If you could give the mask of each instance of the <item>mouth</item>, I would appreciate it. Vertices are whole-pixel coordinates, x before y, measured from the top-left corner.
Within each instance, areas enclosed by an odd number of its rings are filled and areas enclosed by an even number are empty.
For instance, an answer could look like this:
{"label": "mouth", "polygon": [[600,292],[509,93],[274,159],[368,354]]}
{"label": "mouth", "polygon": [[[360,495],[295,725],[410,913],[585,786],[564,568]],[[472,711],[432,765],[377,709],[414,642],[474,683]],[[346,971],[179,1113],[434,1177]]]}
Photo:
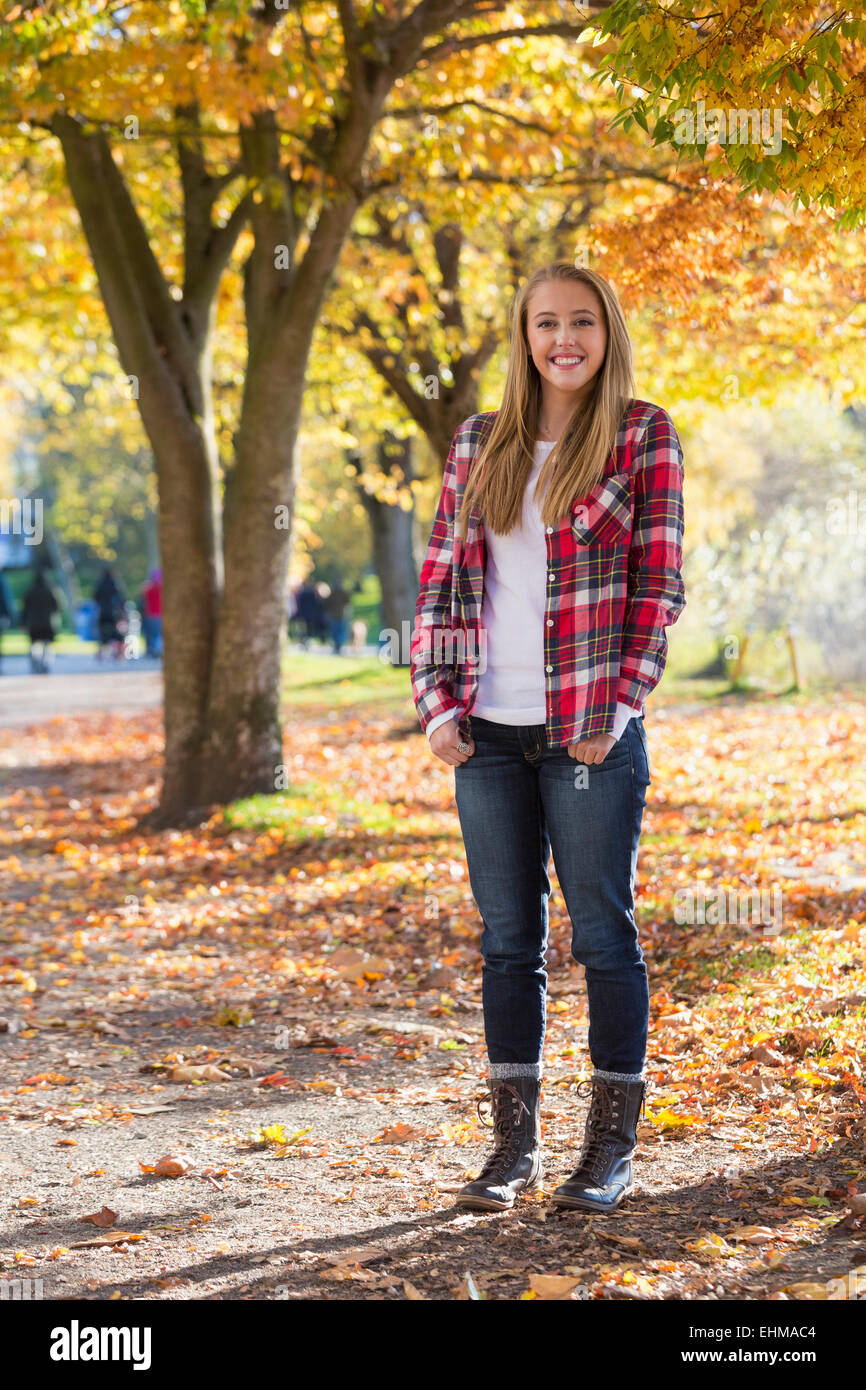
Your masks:
{"label": "mouth", "polygon": [[568,369],[577,367],[583,364],[585,360],[585,356],[572,354],[568,355],[563,354],[552,356],[548,359],[551,364],[561,369]]}

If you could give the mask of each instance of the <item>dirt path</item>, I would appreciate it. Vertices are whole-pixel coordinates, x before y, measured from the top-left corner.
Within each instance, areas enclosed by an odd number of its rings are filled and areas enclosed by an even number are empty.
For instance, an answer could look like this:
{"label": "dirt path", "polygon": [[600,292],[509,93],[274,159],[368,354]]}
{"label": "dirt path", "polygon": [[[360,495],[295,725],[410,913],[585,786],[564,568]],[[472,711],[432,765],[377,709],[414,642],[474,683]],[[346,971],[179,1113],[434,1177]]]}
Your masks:
{"label": "dirt path", "polygon": [[[437,867],[442,913],[434,932],[386,872],[396,837],[283,841],[210,826],[160,839],[139,836],[128,812],[153,794],[158,718],[147,713],[137,761],[109,745],[122,730],[106,716],[58,722],[48,746],[37,728],[5,734],[6,773],[0,825],[4,870],[17,886],[4,896],[0,951],[0,1175],[5,1213],[0,1279],[39,1279],[44,1298],[261,1299],[521,1299],[565,1289],[573,1299],[793,1299],[866,1263],[866,1233],[846,1213],[845,1197],[865,1171],[861,1112],[843,1086],[828,1103],[837,1107],[836,1140],[815,1142],[782,1111],[792,1096],[810,1114],[794,1054],[762,1084],[749,1082],[754,1064],[733,1038],[715,1063],[694,1061],[705,1031],[694,1000],[671,999],[667,951],[650,946],[652,1017],[651,1092],[691,1112],[681,1124],[641,1123],[636,1194],[606,1219],[556,1211],[546,1199],[579,1150],[586,1102],[574,1096],[575,1081],[588,1073],[583,985],[562,946],[552,945],[543,1112],[544,1187],[506,1214],[469,1214],[453,1207],[453,1191],[477,1171],[491,1141],[474,1112],[485,1074],[478,975],[447,962],[474,951],[474,923],[445,779],[423,779],[406,804],[429,809],[439,832],[414,851]],[[289,752],[299,761],[320,755],[323,737],[311,721],[295,725]],[[175,1153],[192,1166],[179,1177],[160,1176],[145,1169]],[[187,1082],[170,1080],[170,1068],[186,1064],[219,1068]],[[565,939],[559,894],[551,907],[552,938]],[[107,1207],[106,1228],[80,1221]],[[348,848],[358,866],[340,878]],[[283,1126],[263,1145],[262,1129]],[[391,966],[378,958],[390,940]]]}
{"label": "dirt path", "polygon": [[94,711],[130,714],[146,709],[153,709],[161,704],[163,691],[162,672],[158,663],[149,661],[147,670],[123,665],[118,669],[100,669],[95,661],[57,658],[55,670],[46,675],[6,674],[12,659],[5,658],[4,673],[0,678],[0,727],[26,727],[37,721]]}

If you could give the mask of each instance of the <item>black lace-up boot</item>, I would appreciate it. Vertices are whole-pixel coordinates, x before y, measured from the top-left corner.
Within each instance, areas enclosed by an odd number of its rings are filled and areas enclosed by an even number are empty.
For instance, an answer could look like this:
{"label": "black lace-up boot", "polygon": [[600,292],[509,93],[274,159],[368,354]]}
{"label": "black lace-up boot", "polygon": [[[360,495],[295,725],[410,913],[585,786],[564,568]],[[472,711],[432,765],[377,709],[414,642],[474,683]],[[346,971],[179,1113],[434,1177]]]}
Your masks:
{"label": "black lace-up boot", "polygon": [[638,1118],[645,1106],[646,1081],[612,1081],[594,1077],[578,1086],[577,1093],[585,1095],[580,1086],[591,1085],[591,1102],[586,1122],[583,1145],[577,1167],[567,1181],[554,1189],[550,1199],[557,1205],[583,1211],[604,1213],[614,1210],[625,1196],[633,1192],[632,1166]]}
{"label": "black lace-up boot", "polygon": [[490,1093],[478,1102],[476,1108],[481,1119],[481,1104],[490,1103],[496,1146],[477,1178],[464,1185],[455,1196],[458,1206],[481,1210],[505,1210],[512,1206],[517,1194],[537,1185],[541,1174],[540,1151],[540,1079],[532,1077],[489,1078]]}

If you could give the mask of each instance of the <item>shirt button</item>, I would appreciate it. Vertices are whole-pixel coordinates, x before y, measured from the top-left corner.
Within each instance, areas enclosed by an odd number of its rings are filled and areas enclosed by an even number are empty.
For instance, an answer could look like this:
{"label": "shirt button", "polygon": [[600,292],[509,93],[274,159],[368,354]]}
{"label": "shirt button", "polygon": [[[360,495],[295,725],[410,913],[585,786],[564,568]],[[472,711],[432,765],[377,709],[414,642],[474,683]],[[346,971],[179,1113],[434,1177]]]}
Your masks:
{"label": "shirt button", "polygon": [[546,530],[548,534],[551,534],[553,530],[553,526],[547,526]]}
{"label": "shirt button", "polygon": [[555,577],[555,572],[549,572],[548,577],[548,581],[553,581]]}
{"label": "shirt button", "polygon": [[554,623],[552,619],[548,619],[547,622],[547,626],[549,627],[554,625]]}
{"label": "shirt button", "polygon": [[545,669],[549,673],[553,671],[553,666],[551,665],[547,665]]}

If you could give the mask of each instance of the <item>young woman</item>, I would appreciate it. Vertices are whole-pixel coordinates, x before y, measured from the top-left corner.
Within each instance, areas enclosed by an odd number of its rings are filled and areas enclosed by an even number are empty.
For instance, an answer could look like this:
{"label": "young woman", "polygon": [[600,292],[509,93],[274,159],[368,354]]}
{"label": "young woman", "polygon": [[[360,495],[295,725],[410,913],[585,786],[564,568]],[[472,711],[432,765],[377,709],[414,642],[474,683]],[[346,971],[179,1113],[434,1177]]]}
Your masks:
{"label": "young woman", "polygon": [[458,1205],[500,1211],[540,1180],[540,1093],[545,1017],[550,850],[571,922],[571,955],[585,967],[589,1012],[590,1106],[577,1168],[552,1194],[555,1204],[591,1212],[610,1212],[633,1188],[631,1163],[645,1091],[644,1068],[648,1023],[648,977],[635,923],[633,888],[649,768],[643,702],[662,676],[667,654],[666,630],[686,604],[681,569],[683,531],[683,454],[674,424],[664,408],[634,397],[631,345],[620,304],[604,277],[563,260],[540,268],[524,283],[513,304],[510,354],[501,408],[466,419],[454,435],[421,579],[410,658],[414,702],[434,755],[455,769],[455,794],[473,896],[481,914],[482,994],[495,1148],[479,1175],[458,1192]]}

